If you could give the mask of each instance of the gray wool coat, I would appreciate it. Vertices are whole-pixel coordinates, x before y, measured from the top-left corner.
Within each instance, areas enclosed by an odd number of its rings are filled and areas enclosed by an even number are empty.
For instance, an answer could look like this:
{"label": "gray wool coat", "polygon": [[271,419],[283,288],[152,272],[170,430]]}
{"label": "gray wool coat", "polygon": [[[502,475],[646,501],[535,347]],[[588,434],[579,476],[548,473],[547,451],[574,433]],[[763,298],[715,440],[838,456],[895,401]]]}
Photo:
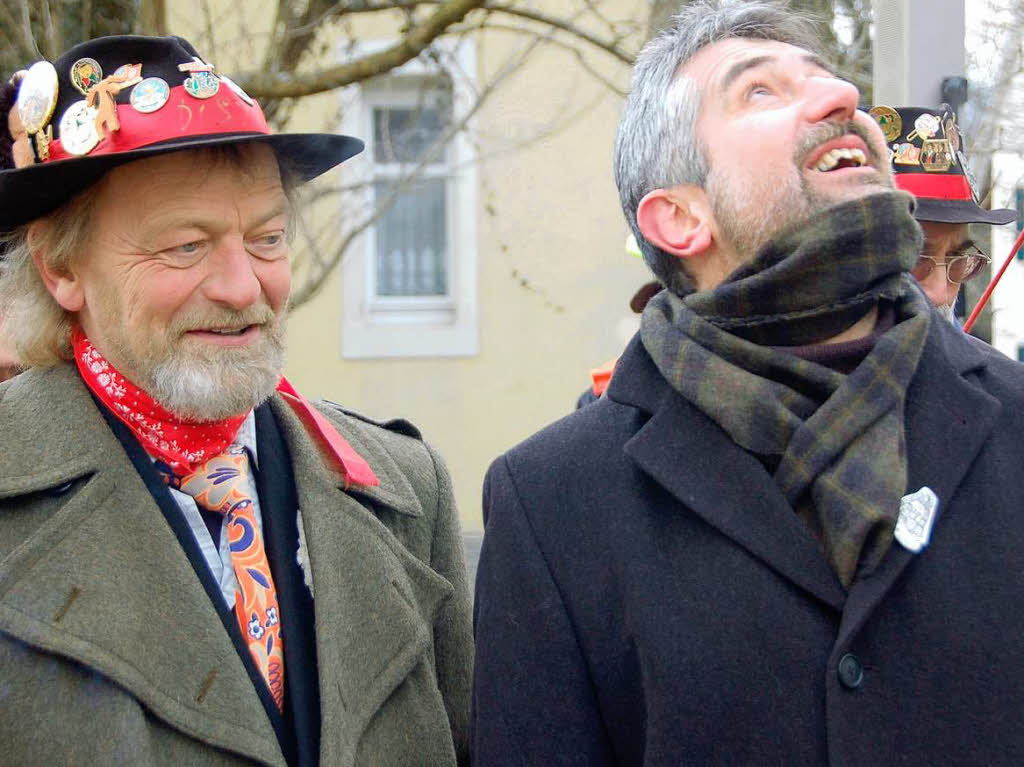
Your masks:
{"label": "gray wool coat", "polygon": [[[217,613],[171,529],[71,365],[27,372],[0,386],[0,760],[6,765],[284,765],[284,759],[268,717]],[[467,761],[467,722],[472,660],[470,606],[457,517],[445,467],[421,440],[363,420],[328,405],[320,408],[380,477],[380,487],[345,490],[289,407],[276,398],[270,402],[291,456],[314,589],[322,723],[321,765],[446,765]]]}

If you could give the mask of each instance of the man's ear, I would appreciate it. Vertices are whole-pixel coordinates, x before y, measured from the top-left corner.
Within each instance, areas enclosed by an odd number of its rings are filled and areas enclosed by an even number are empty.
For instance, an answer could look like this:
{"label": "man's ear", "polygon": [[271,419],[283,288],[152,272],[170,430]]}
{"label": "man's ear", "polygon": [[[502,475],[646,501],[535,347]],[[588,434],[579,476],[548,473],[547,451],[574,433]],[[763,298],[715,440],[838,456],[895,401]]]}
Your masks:
{"label": "man's ear", "polygon": [[48,225],[38,222],[29,229],[28,239],[34,263],[45,286],[56,302],[65,310],[69,312],[79,312],[85,304],[83,287],[79,278],[72,270],[60,271],[47,264],[40,249],[34,245],[40,240],[38,227]]}
{"label": "man's ear", "polygon": [[655,189],[643,197],[637,208],[637,221],[640,231],[648,241],[662,250],[682,258],[688,258],[705,253],[713,243],[712,231],[709,220],[709,210],[703,190],[691,185],[681,185],[676,187]]}

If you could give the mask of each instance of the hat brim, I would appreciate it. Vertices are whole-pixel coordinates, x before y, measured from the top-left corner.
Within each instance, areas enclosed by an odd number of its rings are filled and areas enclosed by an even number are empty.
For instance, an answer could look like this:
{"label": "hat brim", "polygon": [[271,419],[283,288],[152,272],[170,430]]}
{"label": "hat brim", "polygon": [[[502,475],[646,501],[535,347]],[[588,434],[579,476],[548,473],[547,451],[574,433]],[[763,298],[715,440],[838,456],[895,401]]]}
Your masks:
{"label": "hat brim", "polygon": [[206,148],[231,144],[267,144],[303,182],[311,180],[362,151],[365,145],[359,138],[335,134],[244,134],[234,133],[184,138],[162,142],[126,152],[88,156],[37,164],[18,169],[0,171],[0,231],[10,230],[49,213],[98,180],[109,170],[136,160],[188,149]]}
{"label": "hat brim", "polygon": [[1016,211],[1008,209],[985,210],[971,200],[942,200],[917,197],[914,217],[919,221],[960,224],[979,223],[1002,225],[1015,221],[1017,217]]}

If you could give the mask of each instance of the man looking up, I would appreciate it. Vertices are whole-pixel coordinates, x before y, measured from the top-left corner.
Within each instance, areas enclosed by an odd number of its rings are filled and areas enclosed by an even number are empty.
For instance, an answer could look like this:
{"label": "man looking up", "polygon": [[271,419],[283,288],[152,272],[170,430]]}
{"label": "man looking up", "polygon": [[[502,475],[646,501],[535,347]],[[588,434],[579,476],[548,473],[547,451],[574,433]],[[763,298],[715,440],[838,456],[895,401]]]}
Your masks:
{"label": "man looking up", "polygon": [[468,679],[472,660],[468,594],[451,488],[443,464],[408,422],[376,424],[333,405],[310,406],[282,377],[286,312],[290,286],[288,235],[295,187],[361,151],[362,141],[331,134],[270,134],[259,106],[180,38],[97,38],[16,75],[0,95],[7,136],[0,173],[0,231],[8,231],[0,289],[5,334],[26,371],[0,386],[0,739],[8,764],[259,765],[454,764],[467,761]]}
{"label": "man looking up", "polygon": [[978,205],[979,195],[968,169],[963,136],[953,109],[944,103],[937,109],[878,106],[872,107],[869,113],[878,123],[889,146],[896,187],[915,195],[917,202],[914,214],[925,236],[922,252],[911,272],[927,296],[945,318],[952,320],[954,307],[961,284],[982,274],[990,260],[970,238],[968,223],[1005,225],[1016,220],[1016,212],[1010,209],[987,210]]}
{"label": "man looking up", "polygon": [[829,70],[806,23],[780,4],[702,1],[687,6],[639,56],[616,142],[616,174],[622,205],[648,263],[668,289],[652,298],[603,398],[540,432],[493,463],[484,487],[485,534],[477,580],[473,737],[478,764],[726,765],[1015,764],[1024,750],[1024,703],[1024,665],[1017,661],[1024,625],[1019,606],[1024,595],[1024,490],[1006,470],[1023,459],[1024,370],[934,316],[909,274],[922,245],[908,195],[894,190],[884,139],[873,119],[857,110],[858,91]]}

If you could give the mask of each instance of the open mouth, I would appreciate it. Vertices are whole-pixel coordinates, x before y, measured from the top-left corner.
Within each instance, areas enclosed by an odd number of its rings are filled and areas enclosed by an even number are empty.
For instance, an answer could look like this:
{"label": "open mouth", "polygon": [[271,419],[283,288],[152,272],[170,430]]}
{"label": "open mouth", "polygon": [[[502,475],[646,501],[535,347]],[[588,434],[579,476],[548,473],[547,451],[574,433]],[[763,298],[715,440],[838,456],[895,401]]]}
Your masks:
{"label": "open mouth", "polygon": [[867,159],[863,150],[856,148],[834,148],[822,154],[812,168],[820,172],[827,172],[847,168],[859,168],[867,165]]}

